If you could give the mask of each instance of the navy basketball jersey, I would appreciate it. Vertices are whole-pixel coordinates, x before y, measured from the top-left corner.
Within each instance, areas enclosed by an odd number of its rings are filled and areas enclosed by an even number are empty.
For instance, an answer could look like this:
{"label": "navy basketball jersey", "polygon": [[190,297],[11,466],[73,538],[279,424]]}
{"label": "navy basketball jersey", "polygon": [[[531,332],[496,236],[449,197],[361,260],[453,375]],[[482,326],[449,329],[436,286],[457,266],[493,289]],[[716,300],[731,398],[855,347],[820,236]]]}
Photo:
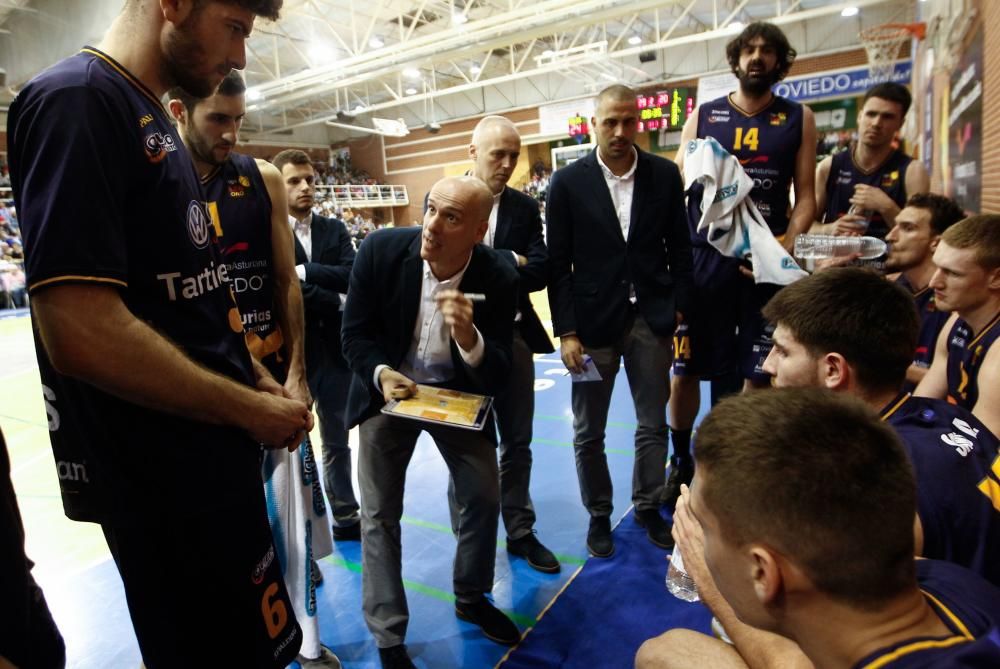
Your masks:
{"label": "navy basketball jersey", "polygon": [[975,574],[957,565],[941,560],[917,559],[916,566],[917,583],[928,604],[949,631],[947,636],[936,638],[921,637],[904,640],[878,650],[854,665],[856,669],[939,669],[943,668],[984,669],[1000,666],[1000,635],[996,632],[1000,622],[1000,590],[985,582]]}
{"label": "navy basketball jersey", "polygon": [[[21,91],[12,105],[8,121],[13,188],[28,252],[26,266],[30,293],[65,284],[101,285],[117,290],[130,312],[170,340],[196,362],[241,383],[253,384],[254,376],[237,309],[194,166],[159,99],[119,63],[95,49],[88,48],[41,73]],[[36,347],[52,445],[66,514],[76,520],[127,522],[146,518],[149,508],[166,508],[177,513],[203,512],[244,494],[259,494],[259,446],[240,430],[193,421],[134,404],[82,381],[59,373],[49,359],[35,327]]]}
{"label": "navy basketball jersey", "polygon": [[987,352],[1000,335],[1000,312],[977,334],[973,333],[970,326],[961,318],[957,319],[948,336],[947,351],[948,355],[947,372],[948,400],[970,410],[974,408],[978,400],[978,371]]}
{"label": "navy basketball jersey", "polygon": [[[937,310],[933,290],[928,287],[914,293],[910,284],[901,274],[896,283],[912,294],[921,322],[913,364],[926,369],[930,367],[933,361],[937,340],[940,333],[950,316],[950,312]],[[909,391],[914,389],[914,384],[909,384],[904,389]]]}
{"label": "navy basketball jersey", "polygon": [[[728,95],[703,104],[699,107],[697,136],[701,138],[714,137],[725,149],[738,158],[745,171],[755,181],[750,196],[775,236],[782,236],[788,228],[790,208],[789,192],[795,174],[796,158],[802,139],[802,105],[774,95],[770,105],[750,116],[733,103]],[[689,211],[689,220],[695,226],[700,217],[700,191],[697,196],[689,198],[697,207],[694,212]]]}
{"label": "navy basketball jersey", "polygon": [[911,459],[917,480],[918,511],[924,534],[923,557],[952,561],[966,567],[1000,587],[1000,482],[996,481],[1000,470],[997,438],[970,411],[936,398],[914,397],[904,394],[886,408],[882,416],[899,435]]}
{"label": "navy basketball jersey", "polygon": [[248,348],[254,357],[262,361],[272,374],[281,381],[286,377],[285,358],[282,349],[283,340],[274,299],[272,231],[272,204],[254,157],[232,153],[227,161],[203,179],[208,206],[239,308]]}
{"label": "navy basketball jersey", "polygon": [[[854,144],[849,149],[833,155],[830,171],[825,185],[816,184],[826,189],[826,209],[823,213],[825,223],[830,223],[847,214],[851,207],[850,199],[853,195],[855,185],[862,184],[880,188],[902,209],[906,201],[905,175],[912,158],[899,149],[894,150],[882,164],[873,170],[865,172],[854,161]],[[866,235],[883,239],[888,232],[888,226],[880,213],[873,212]]]}

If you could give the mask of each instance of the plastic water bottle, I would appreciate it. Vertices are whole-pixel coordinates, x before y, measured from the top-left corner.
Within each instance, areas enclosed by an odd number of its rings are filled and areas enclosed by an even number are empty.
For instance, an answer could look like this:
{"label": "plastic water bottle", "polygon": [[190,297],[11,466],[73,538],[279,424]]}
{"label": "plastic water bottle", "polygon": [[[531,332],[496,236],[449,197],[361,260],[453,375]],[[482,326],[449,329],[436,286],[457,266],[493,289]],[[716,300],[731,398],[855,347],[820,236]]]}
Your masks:
{"label": "plastic water bottle", "polygon": [[795,238],[794,256],[801,259],[818,259],[840,257],[855,254],[860,254],[860,259],[868,260],[880,257],[886,253],[887,245],[883,240],[873,237],[864,236],[860,237],[805,234],[801,234]]}
{"label": "plastic water bottle", "polygon": [[696,602],[700,599],[695,582],[685,570],[680,550],[675,546],[670,559],[666,579],[666,586],[669,592],[679,599],[689,602]]}
{"label": "plastic water bottle", "polygon": [[860,208],[858,205],[852,205],[847,213],[850,215],[860,216],[863,220],[856,222],[861,225],[865,228],[861,231],[866,231],[870,224],[874,211]]}

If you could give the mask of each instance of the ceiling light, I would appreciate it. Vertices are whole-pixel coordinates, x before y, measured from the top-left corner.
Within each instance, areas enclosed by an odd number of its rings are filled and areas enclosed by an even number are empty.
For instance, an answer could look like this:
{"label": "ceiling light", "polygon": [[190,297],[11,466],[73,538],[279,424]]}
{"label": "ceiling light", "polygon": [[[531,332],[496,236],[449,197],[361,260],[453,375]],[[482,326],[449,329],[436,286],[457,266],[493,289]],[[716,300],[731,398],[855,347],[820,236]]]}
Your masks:
{"label": "ceiling light", "polygon": [[851,17],[857,15],[859,11],[858,7],[854,6],[850,6],[844,8],[841,13],[841,17]]}
{"label": "ceiling light", "polygon": [[334,56],[334,52],[327,45],[319,43],[312,43],[309,48],[309,57],[315,62],[319,62],[331,60]]}
{"label": "ceiling light", "polygon": [[470,72],[474,75],[475,75],[479,74],[482,70],[482,68],[478,65],[472,65],[470,68]]}
{"label": "ceiling light", "polygon": [[363,105],[359,104],[354,108],[353,113],[355,114],[359,114],[364,112],[365,111],[365,107]]}
{"label": "ceiling light", "polygon": [[370,47],[374,49],[378,49],[383,47],[384,43],[382,39],[378,36],[373,36],[369,42]]}
{"label": "ceiling light", "polygon": [[468,22],[468,17],[463,13],[458,13],[452,14],[452,23],[455,25],[460,25],[464,24]]}
{"label": "ceiling light", "polygon": [[417,93],[417,89],[412,87],[410,87],[405,90],[406,95],[414,95]]}
{"label": "ceiling light", "polygon": [[642,38],[638,35],[634,35],[628,38],[628,43],[633,46],[640,44],[642,42]]}
{"label": "ceiling light", "polygon": [[256,88],[250,88],[246,90],[246,99],[252,102],[255,101],[260,100],[263,96],[260,90]]}
{"label": "ceiling light", "polygon": [[415,68],[407,68],[403,70],[403,75],[408,78],[413,79],[417,79],[421,78],[421,74],[419,70]]}
{"label": "ceiling light", "polygon": [[554,55],[554,51],[550,49],[546,49],[542,54],[543,57],[551,57]]}
{"label": "ceiling light", "polygon": [[738,31],[742,30],[746,25],[741,21],[736,20],[731,22],[728,27],[729,30],[734,31]]}

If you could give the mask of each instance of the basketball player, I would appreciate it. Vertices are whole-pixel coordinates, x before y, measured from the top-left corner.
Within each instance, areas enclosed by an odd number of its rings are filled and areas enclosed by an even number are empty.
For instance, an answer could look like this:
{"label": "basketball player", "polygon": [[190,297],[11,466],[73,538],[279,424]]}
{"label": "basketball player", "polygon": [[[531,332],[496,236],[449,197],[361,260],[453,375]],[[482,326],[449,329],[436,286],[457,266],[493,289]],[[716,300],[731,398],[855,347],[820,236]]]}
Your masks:
{"label": "basketball player", "polygon": [[1000,434],[1000,346],[993,345],[1000,337],[1000,215],[977,215],[964,220],[945,231],[933,257],[937,269],[930,282],[938,309],[955,312],[942,330],[937,342],[937,349],[930,369],[915,391],[920,396],[943,398],[971,410],[994,434]]}
{"label": "basketball player", "polygon": [[904,85],[893,83],[880,83],[867,91],[858,118],[858,140],[849,149],[825,158],[816,168],[816,188],[817,212],[823,222],[812,229],[814,233],[844,235],[864,235],[884,238],[895,222],[895,218],[910,196],[928,192],[929,177],[922,162],[914,160],[894,144],[911,104],[911,95]]}
{"label": "basketball player", "polygon": [[[306,382],[303,346],[303,301],[294,267],[293,242],[287,220],[287,208],[281,175],[273,165],[233,151],[245,114],[245,82],[237,70],[229,72],[212,97],[196,99],[179,87],[171,90],[169,107],[205,188],[209,214],[222,248],[223,257],[240,311],[248,349],[282,387],[282,393],[311,405],[312,401]],[[341,664],[334,654],[320,644],[312,568],[313,560],[330,554],[333,550],[311,443],[307,439],[297,451],[267,451],[263,465],[265,489],[273,535],[278,538],[282,572],[303,632],[301,651],[297,659],[304,669],[339,669]]]}
{"label": "basketball player", "polygon": [[[797,54],[776,25],[758,22],[749,25],[726,46],[727,59],[740,84],[736,92],[701,105],[683,127],[681,146],[675,161],[682,166],[686,142],[698,138],[712,137],[738,158],[755,185],[750,196],[770,228],[786,249],[792,250],[795,237],[809,228],[813,221],[816,133],[814,119],[810,108],[772,94],[771,87],[786,76]],[[694,230],[700,215],[701,186],[689,188],[688,219],[691,230],[699,305],[677,330],[669,413],[673,451],[670,474],[662,499],[670,508],[678,497],[680,484],[691,481],[690,438],[700,402],[699,379],[724,377],[738,372],[746,387],[769,385],[769,377],[759,368],[769,350],[769,337],[759,310],[779,287],[769,284],[756,285],[738,259],[724,257]],[[790,206],[789,191],[794,185],[795,207]]]}

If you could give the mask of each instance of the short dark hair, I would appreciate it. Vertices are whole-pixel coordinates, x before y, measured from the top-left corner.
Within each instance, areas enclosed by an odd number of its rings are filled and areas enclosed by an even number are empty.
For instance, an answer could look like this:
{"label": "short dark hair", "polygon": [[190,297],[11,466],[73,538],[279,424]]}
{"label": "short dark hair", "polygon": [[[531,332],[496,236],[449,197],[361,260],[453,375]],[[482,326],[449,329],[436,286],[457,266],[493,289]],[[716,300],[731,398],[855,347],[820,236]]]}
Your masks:
{"label": "short dark hair", "polygon": [[917,193],[908,198],[904,206],[927,210],[931,215],[930,225],[935,233],[940,235],[951,226],[965,218],[965,214],[961,207],[953,200],[945,196],[932,193]]}
{"label": "short dark hair", "polygon": [[819,591],[860,608],[879,605],[915,585],[914,536],[913,527],[916,510],[916,484],[910,461],[896,433],[859,399],[822,389],[761,389],[720,401],[700,425],[694,454],[703,503],[719,522],[721,532],[736,544],[765,543],[795,560]]}
{"label": "short dark hair", "polygon": [[986,270],[991,271],[1000,267],[1000,215],[994,214],[980,214],[969,217],[950,227],[942,236],[942,241],[957,249],[973,249],[976,263]]}
{"label": "short dark hair", "polygon": [[280,16],[280,11],[283,5],[283,0],[195,0],[195,8],[199,8],[205,4],[213,2],[217,2],[239,6],[241,8],[272,21],[277,21]]}
{"label": "short dark hair", "polygon": [[[216,89],[215,94],[226,96],[234,96],[246,94],[246,86],[242,76],[238,70],[233,69],[222,81]],[[169,99],[177,99],[181,101],[188,113],[192,112],[200,102],[207,98],[199,98],[192,95],[181,87],[176,86],[168,91],[168,95]]]}
{"label": "short dark hair", "polygon": [[283,171],[283,167],[287,164],[300,165],[312,165],[313,162],[307,153],[298,149],[285,149],[274,156],[271,162],[277,168],[279,172]]}
{"label": "short dark hair", "polygon": [[920,322],[912,296],[899,286],[866,269],[845,267],[818,272],[783,288],[764,306],[763,315],[770,323],[789,329],[795,339],[816,357],[832,351],[841,354],[857,373],[859,384],[869,391],[899,390],[916,351]]}
{"label": "short dark hair", "polygon": [[905,117],[912,103],[912,96],[905,86],[898,83],[890,82],[884,82],[874,86],[867,91],[863,99],[862,107],[871,97],[882,99],[899,104],[902,108],[902,112],[901,116]]}
{"label": "short dark hair", "polygon": [[748,45],[750,41],[761,36],[767,44],[774,47],[777,55],[777,81],[782,80],[787,74],[795,60],[797,53],[791,46],[782,30],[774,24],[763,22],[753,22],[745,27],[741,33],[726,45],[726,57],[734,73],[738,72],[740,54],[743,48]]}
{"label": "short dark hair", "polygon": [[595,117],[597,108],[604,99],[611,99],[617,101],[637,101],[637,94],[635,90],[622,84],[614,84],[601,90],[597,95],[595,99]]}

